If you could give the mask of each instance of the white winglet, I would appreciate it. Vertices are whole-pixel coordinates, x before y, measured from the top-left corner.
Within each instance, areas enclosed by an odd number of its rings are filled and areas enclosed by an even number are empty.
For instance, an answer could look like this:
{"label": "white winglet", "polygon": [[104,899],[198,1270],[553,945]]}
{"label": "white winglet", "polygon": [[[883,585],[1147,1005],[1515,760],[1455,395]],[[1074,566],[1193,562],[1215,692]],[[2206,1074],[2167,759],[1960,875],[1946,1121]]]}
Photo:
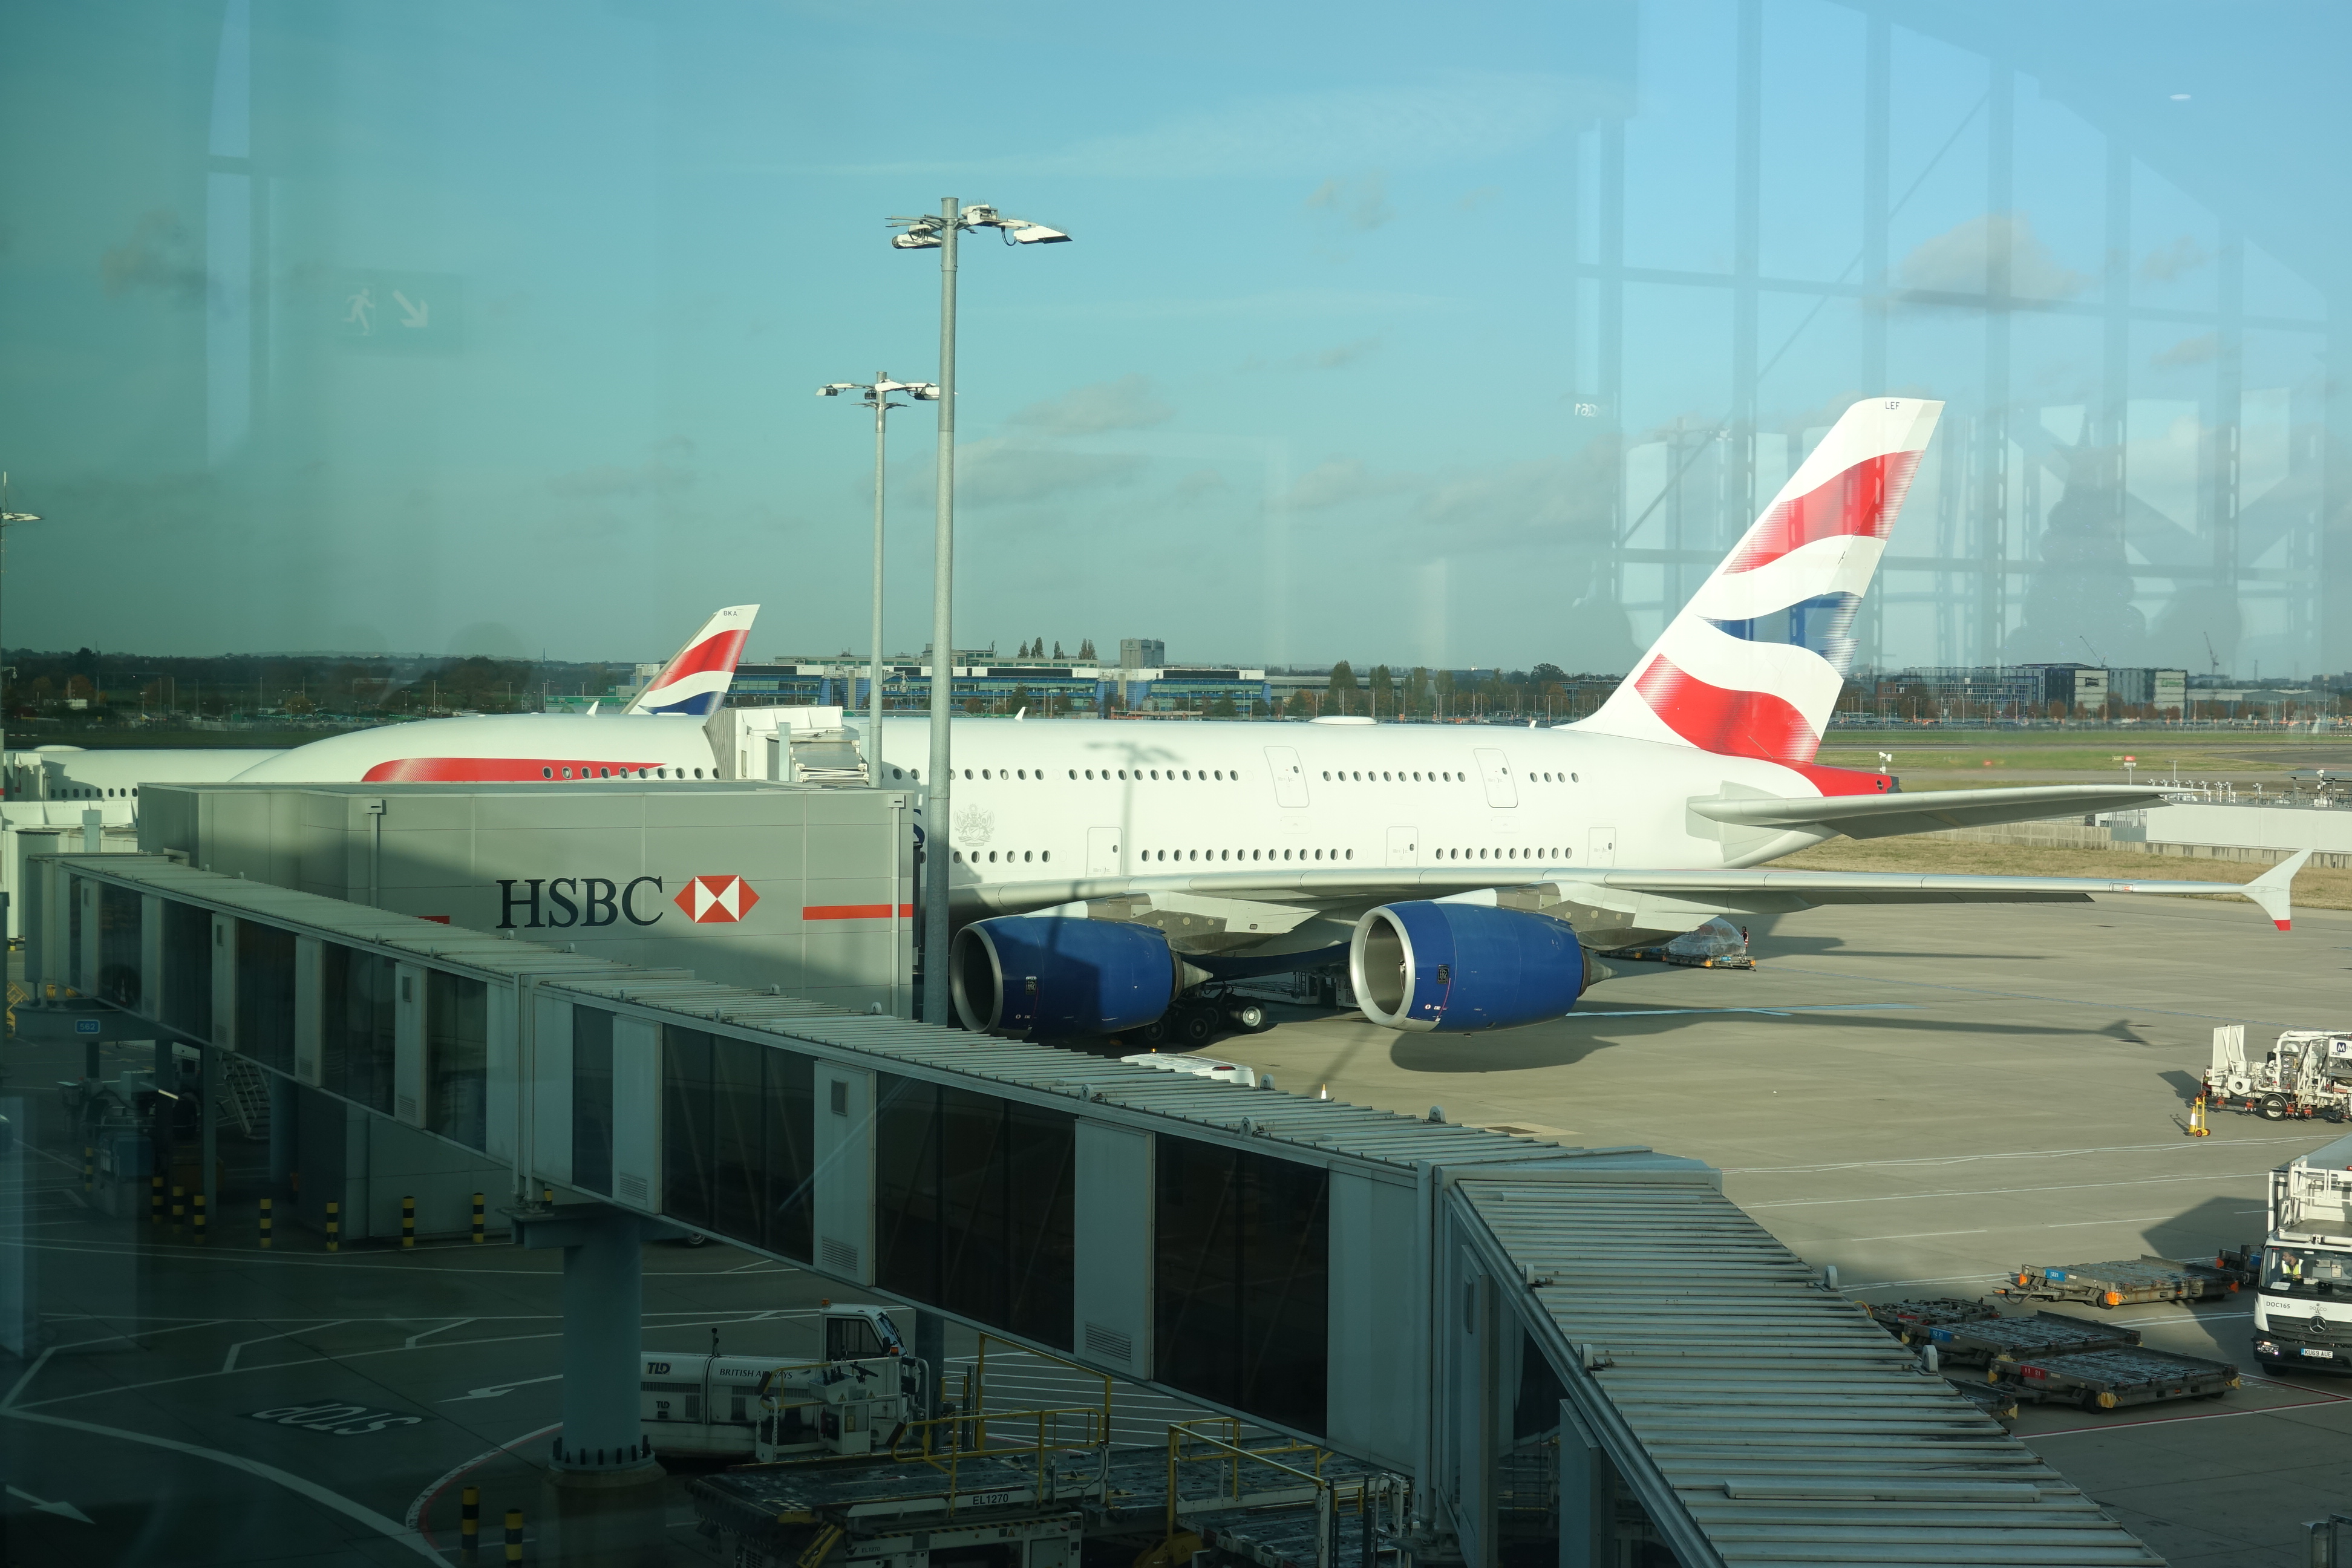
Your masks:
{"label": "white winglet", "polygon": [[2305,848],[2239,889],[2265,911],[2281,931],[2290,930],[2292,922],[2290,887],[2293,878],[2309,858],[2312,851]]}

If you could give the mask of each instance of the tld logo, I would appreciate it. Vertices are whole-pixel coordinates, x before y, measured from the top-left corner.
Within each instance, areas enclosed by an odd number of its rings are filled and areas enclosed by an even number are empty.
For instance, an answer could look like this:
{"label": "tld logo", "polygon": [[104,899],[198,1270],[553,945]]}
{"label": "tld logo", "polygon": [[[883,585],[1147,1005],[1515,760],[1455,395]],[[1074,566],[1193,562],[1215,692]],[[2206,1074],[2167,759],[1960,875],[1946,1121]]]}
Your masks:
{"label": "tld logo", "polygon": [[759,902],[759,896],[740,876],[697,876],[672,900],[696,923],[731,923],[740,921]]}
{"label": "tld logo", "polygon": [[[659,921],[663,911],[656,901],[648,912],[640,913],[636,901],[649,887],[656,900],[664,890],[662,879],[648,876],[636,878],[624,886],[604,878],[500,880],[501,915],[498,930],[610,926],[623,920],[635,926],[649,926]],[[526,913],[528,918],[518,922],[517,912]]]}

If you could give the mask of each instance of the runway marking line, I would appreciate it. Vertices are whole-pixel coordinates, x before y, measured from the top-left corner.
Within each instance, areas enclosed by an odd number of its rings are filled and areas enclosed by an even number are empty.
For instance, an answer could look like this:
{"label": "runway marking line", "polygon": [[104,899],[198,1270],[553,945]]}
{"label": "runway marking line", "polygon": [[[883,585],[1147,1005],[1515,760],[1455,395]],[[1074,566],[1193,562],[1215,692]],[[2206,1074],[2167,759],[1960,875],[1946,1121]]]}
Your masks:
{"label": "runway marking line", "polygon": [[221,1450],[153,1435],[9,1407],[0,1409],[0,1416],[158,1447],[209,1460],[277,1484],[339,1513],[438,1563],[446,1560],[416,1532],[328,1488],[264,1462]]}
{"label": "runway marking line", "polygon": [[2087,1190],[2142,1184],[2160,1184],[2189,1181],[2222,1181],[2266,1176],[2272,1173],[2268,1170],[2251,1173],[2187,1173],[2178,1175],[2089,1184],[2047,1184],[2021,1188],[1935,1191],[1912,1194],[1878,1194],[1852,1197],[1777,1200],[1761,1203],[1744,1203],[1739,1205],[1748,1211],[1799,1206],[1823,1206],[1842,1204],[1924,1200],[1964,1196],[2001,1195]]}
{"label": "runway marking line", "polygon": [[2215,1143],[2177,1138],[2164,1142],[2046,1150],[2026,1150],[1832,1163],[1757,1167],[1723,1167],[1723,1174],[1826,1173],[1851,1170],[1959,1164],[1989,1160],[2053,1158],[2132,1152],[2171,1151],[2183,1152],[2217,1152],[2248,1146],[2284,1143],[2308,1144],[2309,1135],[2293,1137],[2227,1140]]}

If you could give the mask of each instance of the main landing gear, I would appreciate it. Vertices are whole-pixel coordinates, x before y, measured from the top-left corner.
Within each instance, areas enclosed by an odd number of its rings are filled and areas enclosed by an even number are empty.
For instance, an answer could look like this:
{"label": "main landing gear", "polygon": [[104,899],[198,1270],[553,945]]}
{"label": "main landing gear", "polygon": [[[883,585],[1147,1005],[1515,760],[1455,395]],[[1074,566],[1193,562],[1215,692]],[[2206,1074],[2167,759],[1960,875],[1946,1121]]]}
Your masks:
{"label": "main landing gear", "polygon": [[1222,1035],[1230,1033],[1256,1034],[1271,1028],[1274,1023],[1264,1003],[1234,994],[1228,986],[1204,985],[1181,994],[1160,1018],[1135,1032],[1135,1037],[1147,1049],[1196,1050],[1206,1047]]}

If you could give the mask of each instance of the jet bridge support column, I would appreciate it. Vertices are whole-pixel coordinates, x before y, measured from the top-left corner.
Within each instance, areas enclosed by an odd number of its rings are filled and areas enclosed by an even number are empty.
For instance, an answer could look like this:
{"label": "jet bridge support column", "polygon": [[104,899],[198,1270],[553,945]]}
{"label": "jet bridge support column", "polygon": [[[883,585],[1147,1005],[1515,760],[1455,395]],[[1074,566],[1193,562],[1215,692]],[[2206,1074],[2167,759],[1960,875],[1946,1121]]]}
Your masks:
{"label": "jet bridge support column", "polygon": [[547,1214],[516,1213],[513,1224],[525,1249],[562,1249],[562,1430],[552,1443],[551,1458],[556,1476],[656,1481],[661,1473],[643,1436],[640,1400],[642,1339],[641,1246],[648,1231],[664,1232],[668,1228],[604,1205],[563,1206]]}
{"label": "jet bridge support column", "polygon": [[541,1494],[539,1560],[577,1568],[630,1568],[661,1551],[666,1528],[659,1485],[664,1474],[643,1435],[640,1399],[643,1313],[641,1251],[643,1242],[675,1233],[666,1225],[598,1204],[512,1213],[515,1233],[525,1249],[562,1249],[562,1430],[553,1441]]}

